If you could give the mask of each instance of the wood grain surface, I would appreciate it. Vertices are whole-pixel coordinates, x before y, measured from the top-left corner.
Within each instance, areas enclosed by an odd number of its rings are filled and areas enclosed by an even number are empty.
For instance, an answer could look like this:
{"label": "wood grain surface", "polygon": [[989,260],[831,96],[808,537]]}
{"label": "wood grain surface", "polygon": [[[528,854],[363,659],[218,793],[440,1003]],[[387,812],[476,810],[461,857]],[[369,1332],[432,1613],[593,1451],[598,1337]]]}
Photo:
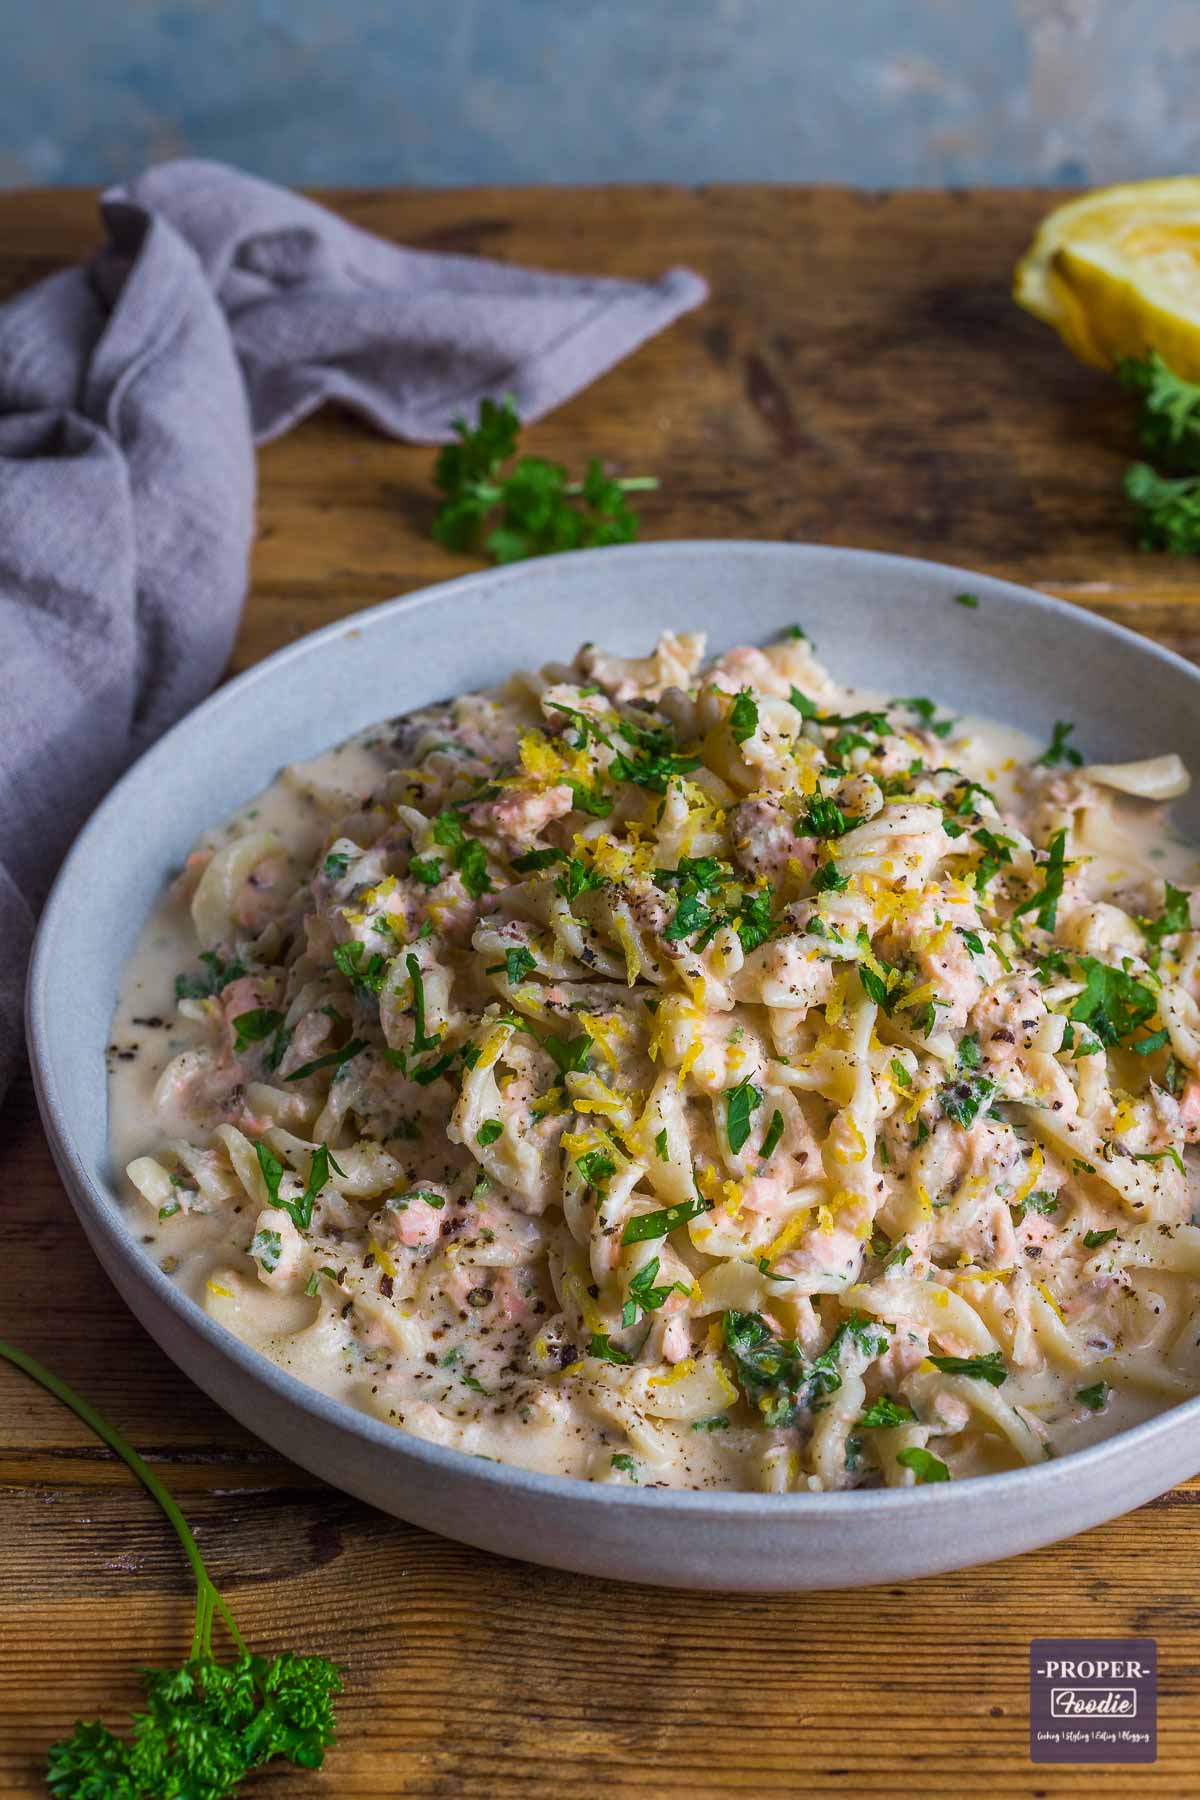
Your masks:
{"label": "wood grain surface", "polygon": [[[1190,1483],[1126,1518],[1036,1555],[908,1586],[787,1598],[702,1597],[624,1588],[502,1561],[399,1525],[328,1489],[251,1438],[185,1382],[124,1310],[90,1254],[51,1165],[28,1087],[19,1084],[3,1106],[4,1256],[0,1329],[76,1381],[168,1476],[251,1642],[326,1651],[348,1670],[339,1742],[322,1775],[268,1773],[250,1785],[255,1796],[518,1796],[531,1800],[701,1795],[1194,1796],[1200,1786],[1200,1485]],[[1010,269],[1049,197],[1026,192],[867,194],[828,189],[640,189],[339,193],[331,201],[359,224],[414,245],[633,277],[686,262],[711,280],[712,300],[527,435],[531,449],[580,465],[589,454],[663,481],[643,507],[644,535],[812,539],[930,556],[1025,581],[1147,633],[1200,661],[1200,565],[1136,552],[1118,491],[1131,443],[1128,401],[1112,381],[1080,367],[1008,299]],[[177,1660],[190,1632],[189,1582],[166,1528],[123,1469],[30,1383],[0,1367],[0,1793],[35,1796],[43,1747],[79,1714],[120,1720],[137,1699],[136,1665]],[[236,668],[341,615],[468,567],[429,540],[431,451],[386,442],[352,419],[330,412],[262,452],[260,526]],[[1138,1770],[1033,1767],[1027,1759],[1029,1638],[1060,1634],[1157,1637],[1161,1672],[1159,1763]],[[92,196],[62,192],[0,195],[0,295],[81,255],[98,236]]]}

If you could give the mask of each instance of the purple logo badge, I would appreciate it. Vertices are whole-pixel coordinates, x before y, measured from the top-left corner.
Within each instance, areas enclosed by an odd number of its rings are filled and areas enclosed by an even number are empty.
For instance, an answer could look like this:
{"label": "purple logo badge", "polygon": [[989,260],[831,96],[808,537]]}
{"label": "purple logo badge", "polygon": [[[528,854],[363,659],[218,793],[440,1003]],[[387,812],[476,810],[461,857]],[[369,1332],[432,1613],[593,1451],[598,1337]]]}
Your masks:
{"label": "purple logo badge", "polygon": [[1030,1651],[1030,1757],[1034,1763],[1151,1763],[1156,1760],[1157,1648],[1155,1639],[1078,1639],[1033,1639]]}

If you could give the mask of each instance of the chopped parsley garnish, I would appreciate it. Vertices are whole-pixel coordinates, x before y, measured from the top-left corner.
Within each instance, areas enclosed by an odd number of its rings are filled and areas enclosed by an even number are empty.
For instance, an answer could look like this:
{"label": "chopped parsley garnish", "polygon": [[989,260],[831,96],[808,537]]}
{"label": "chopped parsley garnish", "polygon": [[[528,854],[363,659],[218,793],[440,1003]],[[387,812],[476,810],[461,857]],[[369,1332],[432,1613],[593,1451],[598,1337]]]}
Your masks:
{"label": "chopped parsley garnish", "polygon": [[235,1053],[240,1054],[250,1045],[263,1040],[277,1031],[283,1021],[283,1014],[274,1009],[258,1008],[237,1014],[232,1021],[235,1032]]}
{"label": "chopped parsley garnish", "polygon": [[726,1131],[731,1153],[737,1155],[745,1145],[750,1135],[752,1113],[762,1104],[762,1092],[747,1079],[725,1092],[726,1110]]}
{"label": "chopped parsley garnish", "polygon": [[1104,1230],[1089,1230],[1083,1237],[1084,1247],[1094,1251],[1118,1236],[1118,1227]]}
{"label": "chopped parsley garnish", "polygon": [[812,888],[814,892],[842,892],[849,886],[849,879],[839,871],[835,863],[830,861],[817,868],[812,878]]}
{"label": "chopped parsley garnish", "polygon": [[996,1091],[996,1084],[986,1077],[976,1076],[972,1078],[964,1078],[939,1088],[938,1099],[944,1116],[965,1129],[971,1126],[980,1110]]}
{"label": "chopped parsley garnish", "polygon": [[1054,725],[1051,742],[1046,751],[1036,759],[1035,766],[1053,767],[1065,764],[1072,767],[1082,766],[1083,758],[1082,753],[1067,741],[1074,731],[1075,727],[1073,723],[1057,720]]}
{"label": "chopped parsley garnish", "polygon": [[655,1136],[655,1148],[658,1159],[666,1163],[669,1159],[668,1140],[668,1129],[664,1126]]}
{"label": "chopped parsley garnish", "polygon": [[977,595],[969,592],[963,592],[954,596],[954,603],[967,608],[974,609],[978,608],[980,603]]}
{"label": "chopped parsley garnish", "polygon": [[785,1127],[783,1116],[779,1109],[774,1109],[758,1153],[760,1158],[765,1161],[771,1157],[781,1141]]}
{"label": "chopped parsley garnish", "polygon": [[943,1374],[967,1376],[985,1381],[996,1387],[1002,1386],[1008,1377],[1002,1353],[997,1351],[973,1357],[939,1356],[930,1354],[929,1360]]}
{"label": "chopped parsley garnish", "polygon": [[513,859],[512,867],[519,873],[526,874],[541,871],[556,864],[567,860],[567,853],[561,849],[553,847],[532,850]]}
{"label": "chopped parsley garnish", "polygon": [[985,949],[982,939],[978,933],[971,929],[959,926],[955,929],[963,939],[968,949],[972,955],[981,956],[985,955]]}
{"label": "chopped parsley garnish", "polygon": [[770,1428],[795,1424],[800,1413],[842,1386],[840,1359],[846,1344],[855,1343],[866,1356],[880,1355],[888,1345],[884,1325],[856,1312],[840,1324],[825,1349],[810,1362],[795,1341],[776,1338],[759,1314],[727,1310],[723,1317],[723,1335],[742,1392]]}
{"label": "chopped parsley garnish", "polygon": [[[452,1066],[459,1052],[451,1048],[438,1058],[427,1061],[409,1070],[410,1078],[419,1085],[427,1086],[447,1073]],[[462,1048],[463,1059],[467,1060],[471,1046],[467,1045]]]}
{"label": "chopped parsley garnish", "polygon": [[1028,1213],[1032,1212],[1044,1216],[1052,1216],[1059,1208],[1060,1202],[1051,1190],[1032,1190],[1021,1202],[1009,1207],[1014,1224],[1020,1224]]}
{"label": "chopped parsley garnish", "polygon": [[948,1481],[951,1476],[947,1465],[927,1449],[917,1446],[911,1446],[898,1451],[896,1459],[899,1464],[913,1473],[919,1485]]}
{"label": "chopped parsley garnish", "polygon": [[[879,968],[869,967],[865,961],[858,964],[859,978],[865,993],[887,1016],[892,1013],[898,994],[899,975],[897,969],[878,958],[873,958]],[[864,949],[870,951],[869,939],[865,939]],[[865,938],[865,927],[860,936],[860,941]]]}
{"label": "chopped parsley garnish", "polygon": [[889,1069],[896,1083],[904,1089],[911,1089],[912,1075],[906,1065],[897,1058],[892,1058],[889,1063]]}
{"label": "chopped parsley garnish", "polygon": [[290,1083],[306,1078],[327,1067],[340,1068],[367,1047],[365,1040],[354,1038],[342,1048],[310,1061],[284,1077]]}
{"label": "chopped parsley garnish", "polygon": [[254,1146],[257,1159],[268,1193],[268,1205],[286,1211],[300,1231],[307,1231],[310,1227],[313,1208],[317,1196],[328,1181],[330,1168],[340,1175],[344,1174],[327,1145],[321,1145],[315,1150],[311,1159],[309,1174],[304,1193],[299,1199],[291,1200],[280,1197],[280,1185],[286,1169],[265,1143],[259,1141]]}
{"label": "chopped parsley garnish", "polygon": [[804,811],[796,821],[796,835],[828,839],[838,838],[846,834],[852,823],[840,806],[829,797],[816,796],[809,800]]}
{"label": "chopped parsley garnish", "polygon": [[938,719],[936,704],[925,697],[910,697],[896,700],[894,704],[916,713],[925,728],[941,739],[947,738],[953,730],[956,721],[949,717]]}
{"label": "chopped parsley garnish", "polygon": [[414,857],[410,860],[409,873],[427,887],[436,885],[444,878],[440,860],[435,857],[424,858]]}
{"label": "chopped parsley garnish", "polygon": [[621,1240],[622,1246],[662,1238],[682,1225],[710,1210],[709,1202],[698,1198],[674,1204],[665,1208],[634,1216],[626,1223]]}
{"label": "chopped parsley garnish", "polygon": [[195,975],[180,974],[176,976],[174,986],[176,1000],[188,998],[207,998],[218,994],[233,981],[243,978],[247,971],[241,962],[236,957],[225,963],[216,951],[201,951],[197,960],[206,965],[207,974]]}
{"label": "chopped parsley garnish", "polygon": [[629,720],[620,720],[617,731],[638,754],[631,756],[619,751],[609,765],[608,774],[613,779],[638,785],[660,794],[665,794],[672,779],[692,772],[701,766],[702,758],[696,754],[680,754],[673,736],[667,729],[636,725]]}
{"label": "chopped parsley garnish", "polygon": [[[506,950],[503,966],[508,983],[514,985],[521,982],[537,968],[536,958],[523,946]],[[489,969],[487,973],[493,973],[494,969]]]}
{"label": "chopped parsley garnish", "polygon": [[486,1148],[496,1141],[503,1135],[504,1127],[502,1121],[498,1119],[488,1119],[483,1122],[476,1134],[476,1142],[482,1147]]}
{"label": "chopped parsley garnish", "polygon": [[691,1429],[695,1431],[710,1432],[729,1428],[729,1420],[727,1414],[718,1414],[710,1417],[692,1422]]}
{"label": "chopped parsley garnish", "polygon": [[563,732],[563,738],[572,749],[581,750],[594,741],[611,748],[612,740],[593,717],[587,713],[556,701],[543,702],[549,710],[565,716],[570,727]]}
{"label": "chopped parsley garnish", "polygon": [[977,892],[983,892],[999,869],[1011,864],[1013,841],[999,836],[986,827],[979,827],[973,833],[973,838],[985,851],[974,871],[974,884]]}
{"label": "chopped parsley garnish", "polygon": [[588,868],[583,862],[576,858],[568,858],[566,870],[555,879],[555,891],[570,903],[584,892],[602,887],[604,883],[603,877]]}
{"label": "chopped parsley garnish", "polygon": [[282,1251],[282,1241],[280,1232],[264,1229],[256,1232],[250,1247],[250,1253],[266,1272],[271,1273],[278,1267]]}
{"label": "chopped parsley garnish", "polygon": [[982,1055],[977,1037],[973,1034],[964,1034],[958,1044],[958,1060],[960,1067],[967,1069],[976,1069],[980,1067],[982,1059]]}
{"label": "chopped parsley garnish", "polygon": [[1126,1040],[1152,1017],[1157,1008],[1157,997],[1151,989],[1124,971],[1109,966],[1090,956],[1081,956],[1078,960],[1086,982],[1084,990],[1074,1000],[1069,1016],[1071,1020],[1085,1024],[1104,1046],[1113,1047]]}
{"label": "chopped parsley garnish", "polygon": [[339,879],[347,873],[350,859],[347,853],[341,852],[331,852],[325,858],[323,864],[323,873],[333,879]]}
{"label": "chopped parsley garnish", "polygon": [[709,856],[700,858],[682,858],[675,870],[657,869],[654,876],[656,885],[662,888],[675,888],[678,896],[676,910],[663,935],[667,942],[679,942],[701,931],[717,928],[721,916],[712,910],[706,896],[719,891],[725,883],[727,873],[717,858]]}
{"label": "chopped parsley garnish", "polygon": [[416,956],[410,953],[406,956],[405,965],[410,979],[412,995],[412,1008],[414,1016],[414,1035],[411,1047],[414,1053],[436,1049],[441,1041],[441,1033],[426,1034],[426,1012],[422,970]]}
{"label": "chopped parsley garnish", "polygon": [[1107,1382],[1101,1380],[1096,1383],[1076,1391],[1074,1398],[1092,1411],[1099,1412],[1106,1406],[1109,1391]]}
{"label": "chopped parsley garnish", "polygon": [[603,1149],[595,1149],[582,1154],[575,1159],[576,1166],[584,1181],[592,1188],[603,1190],[616,1172],[616,1165],[612,1157]]}
{"label": "chopped parsley garnish", "polygon": [[1180,1174],[1186,1174],[1185,1165],[1178,1149],[1173,1145],[1165,1149],[1157,1152],[1136,1153],[1131,1160],[1153,1164],[1157,1164],[1164,1160],[1170,1160],[1178,1170]]}
{"label": "chopped parsley garnish", "polygon": [[789,702],[805,719],[817,718],[818,709],[814,702],[792,684],[789,693]]}
{"label": "chopped parsley garnish", "polygon": [[563,1073],[581,1072],[586,1069],[588,1055],[594,1045],[590,1035],[583,1033],[570,1040],[549,1033],[541,1043]]}
{"label": "chopped parsley garnish", "polygon": [[743,895],[736,912],[730,918],[744,949],[749,952],[768,940],[774,928],[771,912],[772,889],[768,886]]}
{"label": "chopped parsley garnish", "polygon": [[1062,896],[1066,869],[1065,850],[1066,832],[1064,828],[1055,834],[1050,843],[1048,859],[1044,867],[1044,878],[1042,888],[1017,905],[1012,914],[1013,920],[1031,911],[1036,912],[1036,922],[1044,930],[1053,931],[1056,924],[1058,903]]}
{"label": "chopped parsley garnish", "polygon": [[629,1453],[620,1452],[612,1455],[611,1460],[612,1468],[628,1475],[636,1484],[638,1465],[636,1461]]}
{"label": "chopped parsley garnish", "polygon": [[661,1308],[674,1291],[689,1292],[688,1288],[681,1282],[672,1282],[662,1286],[654,1286],[660,1267],[660,1257],[654,1256],[643,1265],[630,1280],[621,1316],[621,1327],[626,1330],[635,1323],[640,1313],[647,1313]]}
{"label": "chopped parsley garnish", "polygon": [[913,1420],[915,1416],[909,1403],[902,1397],[897,1398],[884,1394],[873,1399],[860,1415],[857,1423],[860,1427],[877,1428],[890,1428]]}
{"label": "chopped parsley garnish", "polygon": [[432,833],[435,841],[452,852],[454,864],[462,877],[464,888],[471,897],[477,899],[493,887],[487,869],[487,853],[482,843],[477,839],[466,837],[460,815],[455,810],[445,810],[433,820]]}
{"label": "chopped parsley garnish", "polygon": [[378,952],[368,955],[365,946],[356,939],[335,945],[332,954],[334,965],[350,982],[355,992],[365,996],[378,995],[382,990],[386,980],[387,962],[383,954]]}
{"label": "chopped parsley garnish", "polygon": [[739,744],[743,743],[751,737],[758,727],[759,717],[758,706],[750,689],[741,689],[735,697],[729,715],[729,725],[734,741]]}
{"label": "chopped parsley garnish", "polygon": [[1137,922],[1148,943],[1160,954],[1163,938],[1191,930],[1190,913],[1190,897],[1188,892],[1175,888],[1168,880],[1165,884],[1163,912],[1157,920],[1139,918]]}
{"label": "chopped parsley garnish", "polygon": [[594,1358],[619,1365],[628,1365],[632,1359],[627,1353],[612,1344],[607,1333],[596,1332],[591,1335],[586,1354]]}

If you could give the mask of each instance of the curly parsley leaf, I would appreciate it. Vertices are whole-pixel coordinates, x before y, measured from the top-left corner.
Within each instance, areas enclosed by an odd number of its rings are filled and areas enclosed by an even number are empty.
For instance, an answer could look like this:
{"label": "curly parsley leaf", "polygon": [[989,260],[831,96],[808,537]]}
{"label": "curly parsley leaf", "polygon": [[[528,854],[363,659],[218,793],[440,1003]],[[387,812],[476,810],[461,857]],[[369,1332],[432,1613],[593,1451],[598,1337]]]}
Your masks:
{"label": "curly parsley leaf", "polygon": [[1162,466],[1178,471],[1200,470],[1200,387],[1173,372],[1156,350],[1150,350],[1144,359],[1124,358],[1118,362],[1117,373],[1124,384],[1140,395],[1139,442]]}
{"label": "curly parsley leaf", "polygon": [[516,452],[520,422],[510,399],[496,401],[484,398],[474,427],[461,418],[452,422],[457,441],[442,448],[434,466],[434,484],[446,498],[430,528],[435,539],[453,550],[472,551],[481,548],[498,564],[541,554],[632,541],[637,535],[638,517],[627,505],[627,493],[657,488],[655,477],[617,479],[606,476],[598,458],[589,461],[583,482],[571,482],[564,467],[541,457],[522,456],[506,470]]}
{"label": "curly parsley leaf", "polygon": [[[224,1800],[252,1770],[279,1756],[305,1768],[318,1769],[334,1736],[333,1699],[342,1687],[340,1671],[325,1658],[284,1653],[270,1660],[249,1652],[228,1605],[216,1589],[191,1530],[164,1484],[102,1415],[44,1365],[13,1346],[0,1343],[0,1354],[74,1413],[122,1459],[166,1515],[187,1557],[196,1581],[195,1623],[189,1655],[178,1669],[141,1671],[147,1710],[135,1719],[133,1740],[122,1739],[98,1721],[76,1723],[70,1735],[50,1747],[46,1775],[49,1791],[62,1800],[150,1800],[156,1795],[188,1795],[197,1800]],[[213,1651],[213,1631],[219,1617],[236,1648],[232,1662],[222,1664]]]}
{"label": "curly parsley leaf", "polygon": [[1172,478],[1159,474],[1146,463],[1139,462],[1129,466],[1123,484],[1124,493],[1134,510],[1140,548],[1162,550],[1171,554],[1190,555],[1200,553],[1200,476],[1194,475]]}

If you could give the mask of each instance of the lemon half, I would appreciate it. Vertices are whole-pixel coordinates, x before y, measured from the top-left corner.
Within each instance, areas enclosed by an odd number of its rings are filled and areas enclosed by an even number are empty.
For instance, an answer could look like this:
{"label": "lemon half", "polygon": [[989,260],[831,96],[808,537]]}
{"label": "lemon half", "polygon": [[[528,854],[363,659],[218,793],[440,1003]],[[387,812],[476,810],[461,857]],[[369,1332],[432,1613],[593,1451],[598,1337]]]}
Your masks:
{"label": "lemon half", "polygon": [[1090,364],[1108,369],[1121,357],[1141,357],[1155,348],[1176,373],[1200,381],[1200,177],[1183,176],[1099,189],[1057,209],[1044,220],[1014,275],[1014,296],[1020,305],[1052,326],[1075,354]]}

